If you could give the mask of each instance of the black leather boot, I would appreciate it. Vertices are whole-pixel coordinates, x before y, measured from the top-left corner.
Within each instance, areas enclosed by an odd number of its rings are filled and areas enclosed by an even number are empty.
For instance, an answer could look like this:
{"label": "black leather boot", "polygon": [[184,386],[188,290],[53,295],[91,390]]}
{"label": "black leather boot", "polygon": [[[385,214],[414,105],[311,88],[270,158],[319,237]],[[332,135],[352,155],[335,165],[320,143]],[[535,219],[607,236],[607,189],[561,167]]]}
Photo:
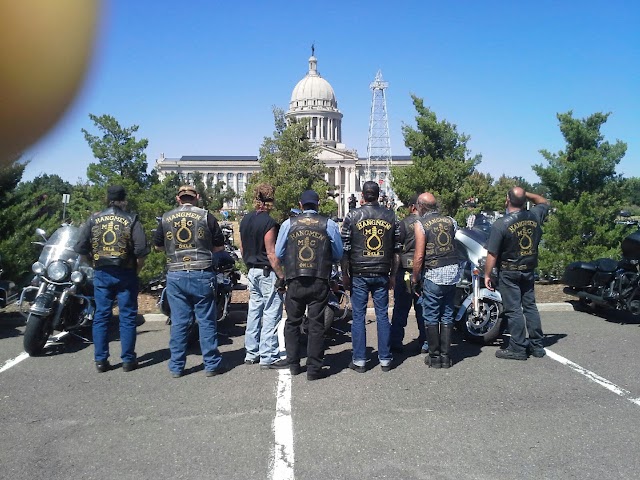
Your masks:
{"label": "black leather boot", "polygon": [[449,324],[440,324],[440,337],[441,359],[441,368],[448,368],[452,365],[452,361],[449,355],[453,325]]}
{"label": "black leather boot", "polygon": [[429,352],[425,359],[425,364],[432,368],[441,368],[440,341],[439,325],[427,325],[427,339],[429,347]]}

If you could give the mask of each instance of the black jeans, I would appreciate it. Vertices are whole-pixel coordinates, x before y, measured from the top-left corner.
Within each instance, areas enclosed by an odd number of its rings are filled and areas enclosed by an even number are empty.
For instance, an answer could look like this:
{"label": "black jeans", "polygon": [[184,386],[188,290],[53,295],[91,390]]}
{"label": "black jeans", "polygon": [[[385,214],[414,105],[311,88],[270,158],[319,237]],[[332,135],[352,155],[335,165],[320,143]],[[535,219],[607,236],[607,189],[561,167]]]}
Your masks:
{"label": "black jeans", "polygon": [[[529,343],[533,348],[543,347],[542,342],[543,335],[540,317],[535,301],[534,288],[534,272],[501,271],[499,277],[499,290],[503,299],[504,313],[508,323],[509,332],[511,336],[509,348],[516,352],[525,352]],[[527,341],[527,331],[529,336]]]}
{"label": "black jeans", "polygon": [[294,279],[288,284],[285,299],[285,307],[287,315],[284,331],[286,352],[289,363],[295,364],[300,362],[300,328],[303,316],[308,307],[307,315],[309,320],[307,350],[307,374],[317,374],[322,369],[324,354],[324,310],[327,304],[329,296],[329,287],[328,280],[311,277],[299,277]]}

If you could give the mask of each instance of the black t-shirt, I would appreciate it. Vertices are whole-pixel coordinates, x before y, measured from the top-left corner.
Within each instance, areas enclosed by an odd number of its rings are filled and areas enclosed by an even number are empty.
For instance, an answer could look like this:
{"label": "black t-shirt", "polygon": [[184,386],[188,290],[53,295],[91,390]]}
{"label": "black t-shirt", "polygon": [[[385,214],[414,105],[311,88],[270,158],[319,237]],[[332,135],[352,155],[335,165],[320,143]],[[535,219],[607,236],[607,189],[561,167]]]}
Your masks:
{"label": "black t-shirt", "polygon": [[[511,247],[512,237],[505,224],[505,222],[508,218],[509,214],[497,219],[492,225],[489,238],[487,244],[487,251],[497,256],[499,263],[501,259],[501,254]],[[542,203],[532,207],[529,211],[534,217],[538,224],[542,225],[550,208],[550,204]],[[537,263],[537,242],[534,247],[536,260]]]}
{"label": "black t-shirt", "polygon": [[277,222],[270,216],[268,212],[261,212],[253,211],[244,216],[239,226],[241,240],[243,249],[243,260],[246,265],[251,268],[259,268],[270,265],[266,252],[264,237],[266,233],[274,227],[278,228]]}

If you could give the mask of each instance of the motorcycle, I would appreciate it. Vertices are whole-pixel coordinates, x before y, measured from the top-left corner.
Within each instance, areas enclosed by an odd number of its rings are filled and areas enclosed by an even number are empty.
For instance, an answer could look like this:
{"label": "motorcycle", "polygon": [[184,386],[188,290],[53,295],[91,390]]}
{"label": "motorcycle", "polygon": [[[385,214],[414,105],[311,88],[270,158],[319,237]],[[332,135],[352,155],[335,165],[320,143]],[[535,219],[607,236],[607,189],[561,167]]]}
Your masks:
{"label": "motorcycle", "polygon": [[38,260],[31,266],[35,275],[31,283],[22,290],[19,301],[21,313],[26,313],[23,309],[26,304],[31,303],[29,310],[23,341],[25,351],[32,356],[41,353],[49,337],[54,330],[72,332],[91,326],[95,312],[95,303],[93,295],[93,268],[84,257],[75,252],[73,248],[79,237],[79,228],[68,224],[64,224],[47,239],[45,231],[38,228],[35,233],[43,238],[44,242],[32,242],[43,247]]}
{"label": "motorcycle", "polygon": [[484,285],[484,267],[486,263],[487,252],[486,247],[491,226],[490,221],[482,222],[475,222],[472,228],[462,228],[457,231],[455,237],[456,246],[462,261],[462,269],[461,278],[456,287],[455,306],[457,310],[455,321],[456,326],[462,331],[467,339],[473,342],[489,344],[496,340],[501,334],[503,330],[503,306],[501,294],[498,290],[491,291]]}
{"label": "motorcycle", "polygon": [[[624,238],[621,244],[622,256],[620,261],[609,258],[602,258],[589,262],[574,262],[568,265],[565,269],[562,281],[566,286],[563,290],[565,294],[576,296],[583,305],[603,306],[602,307],[629,312],[633,315],[640,316],[640,228]],[[627,220],[619,223],[640,227],[640,222],[636,220]]]}
{"label": "motorcycle", "polygon": [[[0,280],[0,309],[4,308],[14,302],[18,299],[18,294],[15,283],[11,281],[5,280]],[[0,277],[2,276],[3,270],[0,262]]]}
{"label": "motorcycle", "polygon": [[233,257],[237,260],[238,259],[235,247],[234,246],[234,233],[233,224],[230,222],[221,222],[220,225],[224,238],[225,251],[229,253]]}

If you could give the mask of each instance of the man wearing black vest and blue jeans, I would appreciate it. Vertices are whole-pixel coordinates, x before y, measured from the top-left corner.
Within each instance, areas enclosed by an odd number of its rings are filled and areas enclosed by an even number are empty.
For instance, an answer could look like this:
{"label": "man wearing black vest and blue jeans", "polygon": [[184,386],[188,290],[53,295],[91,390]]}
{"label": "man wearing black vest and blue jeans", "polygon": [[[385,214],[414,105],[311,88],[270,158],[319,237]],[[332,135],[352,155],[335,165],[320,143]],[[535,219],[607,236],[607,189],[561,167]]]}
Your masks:
{"label": "man wearing black vest and blue jeans", "polygon": [[425,359],[425,363],[432,368],[449,368],[452,362],[449,354],[454,316],[454,300],[457,283],[460,277],[459,263],[454,241],[457,224],[453,218],[439,213],[435,197],[428,191],[418,197],[417,208],[421,216],[420,221],[414,224],[415,242],[412,282],[414,290],[421,295],[420,301],[422,305],[425,320],[429,355]]}
{"label": "man wearing black vest and blue jeans", "polygon": [[178,207],[164,214],[155,234],[154,242],[156,249],[163,251],[167,254],[167,279],[166,292],[171,310],[170,352],[169,369],[172,378],[179,378],[184,374],[186,362],[189,327],[194,317],[197,321],[205,374],[209,378],[223,373],[222,358],[218,345],[215,294],[217,261],[214,253],[224,251],[224,237],[217,221],[210,212],[197,206],[199,196],[194,186],[184,185],[179,188],[176,200],[180,203]]}
{"label": "man wearing black vest and blue jeans", "polygon": [[119,310],[119,324],[122,366],[125,372],[134,371],[138,365],[135,352],[136,338],[136,320],[138,309],[138,273],[142,267],[149,250],[143,228],[137,214],[126,211],[127,202],[125,188],[119,185],[112,185],[107,188],[107,208],[99,213],[93,214],[81,228],[80,237],[74,248],[77,253],[89,256],[93,260],[94,270],[94,292],[96,308],[92,329],[96,370],[101,373],[112,369],[109,361],[108,328],[112,313],[114,302],[117,298]]}
{"label": "man wearing black vest and blue jeans", "polygon": [[378,357],[382,371],[386,372],[391,371],[393,358],[390,349],[390,338],[391,326],[388,313],[389,291],[394,289],[398,263],[398,255],[401,247],[399,241],[399,227],[394,211],[384,208],[378,203],[379,193],[379,185],[371,180],[363,184],[362,190],[363,206],[349,212],[343,222],[341,232],[344,248],[344,254],[341,262],[344,288],[350,290],[353,316],[352,323],[352,341],[353,349],[352,360],[348,367],[358,373],[366,373],[366,312],[370,292],[375,310],[378,339]]}

